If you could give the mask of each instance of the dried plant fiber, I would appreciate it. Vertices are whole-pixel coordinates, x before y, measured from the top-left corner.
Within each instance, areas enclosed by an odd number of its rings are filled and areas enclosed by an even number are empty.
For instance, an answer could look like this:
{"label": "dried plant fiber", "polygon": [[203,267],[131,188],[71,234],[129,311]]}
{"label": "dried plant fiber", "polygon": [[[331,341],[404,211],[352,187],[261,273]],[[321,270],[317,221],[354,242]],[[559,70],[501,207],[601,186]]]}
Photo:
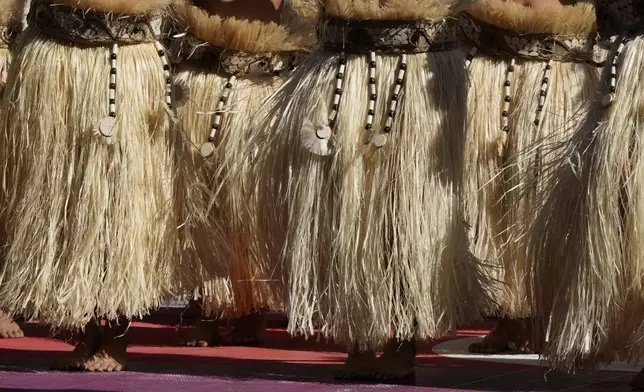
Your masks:
{"label": "dried plant fiber", "polygon": [[[211,126],[221,95],[226,89],[230,76],[223,72],[211,56],[194,60],[188,59],[179,66],[175,81],[188,87],[190,98],[186,105],[179,108],[179,115],[183,131],[190,143],[184,163],[183,182],[186,194],[186,214],[196,218],[190,240],[200,255],[199,259],[204,271],[226,271],[215,275],[206,273],[198,285],[204,314],[214,315],[222,311],[228,315],[239,315],[263,307],[281,310],[284,306],[283,279],[268,268],[263,257],[256,256],[261,251],[257,241],[257,208],[256,195],[249,177],[251,159],[246,153],[252,130],[253,119],[267,97],[278,89],[283,79],[268,72],[256,72],[236,77],[223,110],[223,119],[215,141],[216,151],[212,156],[202,157],[200,147],[209,137]],[[180,24],[214,46],[227,50],[245,53],[286,52],[301,48],[301,40],[286,29],[273,23],[251,22],[239,19],[210,16],[193,6],[175,3],[174,11]],[[244,37],[227,42],[225,37]],[[221,266],[212,268],[212,263]]]}
{"label": "dried plant fiber", "polygon": [[118,58],[116,105],[117,109],[115,142],[108,145],[92,134],[99,122],[109,114],[108,91],[110,71],[110,47],[83,47],[49,38],[33,25],[24,33],[10,72],[1,109],[5,115],[0,124],[2,166],[1,219],[3,238],[6,242],[0,267],[0,306],[57,327],[82,328],[93,316],[115,319],[119,316],[135,317],[161,305],[170,295],[177,282],[177,223],[172,197],[176,135],[171,126],[171,113],[165,102],[166,84],[162,63],[154,44],[121,46]]}
{"label": "dried plant fiber", "polygon": [[[641,131],[644,121],[644,103],[640,88],[644,64],[644,38],[638,37],[627,43],[620,60],[615,98],[608,110],[601,106],[602,94],[598,94],[585,126],[578,131],[559,159],[559,168],[549,197],[530,235],[529,252],[535,290],[532,301],[549,339],[543,352],[556,368],[568,371],[592,368],[600,362],[620,359],[641,360],[644,356],[642,341],[644,334],[644,250],[641,245],[644,199],[640,196],[644,186],[642,150],[644,146]],[[609,65],[604,75],[603,92],[608,91]]]}
{"label": "dried plant fiber", "polygon": [[[323,335],[354,348],[379,349],[393,334],[401,339],[438,337],[478,318],[487,297],[481,286],[480,265],[468,252],[466,228],[460,205],[461,179],[466,117],[466,79],[463,54],[459,50],[408,55],[405,85],[400,95],[398,110],[387,143],[380,149],[362,144],[368,102],[369,56],[347,54],[344,87],[334,134],[336,149],[328,156],[314,155],[303,147],[300,134],[306,122],[326,117],[334,93],[339,54],[320,50],[312,55],[268,102],[269,114],[255,134],[257,157],[253,167],[257,179],[262,243],[274,245],[273,251],[279,251],[288,279],[290,332],[310,336],[319,325]],[[465,2],[411,2],[389,1],[382,7],[378,1],[327,1],[327,11],[347,19],[369,16],[385,19],[443,17],[448,6],[456,9]],[[376,81],[379,97],[391,97],[401,56],[381,54],[377,58]],[[374,130],[383,129],[389,101],[382,99],[376,103]]]}
{"label": "dried plant fiber", "polygon": [[[471,82],[468,101],[468,132],[465,157],[465,176],[466,204],[471,227],[470,236],[472,252],[480,259],[488,261],[489,281],[493,283],[494,307],[486,311],[496,316],[512,318],[530,317],[532,312],[528,302],[529,285],[525,237],[539,210],[548,181],[547,171],[554,155],[548,152],[553,146],[568,140],[575,129],[579,127],[585,118],[585,103],[593,99],[599,80],[601,69],[586,63],[552,61],[548,79],[548,90],[539,124],[535,125],[546,61],[517,58],[514,72],[510,74],[511,88],[507,133],[503,130],[502,115],[508,71],[512,55],[490,56],[480,49],[469,68]],[[467,12],[483,21],[505,29],[525,33],[567,34],[585,39],[595,33],[595,14],[592,5],[583,3],[537,13],[515,3],[498,0],[485,0]]]}

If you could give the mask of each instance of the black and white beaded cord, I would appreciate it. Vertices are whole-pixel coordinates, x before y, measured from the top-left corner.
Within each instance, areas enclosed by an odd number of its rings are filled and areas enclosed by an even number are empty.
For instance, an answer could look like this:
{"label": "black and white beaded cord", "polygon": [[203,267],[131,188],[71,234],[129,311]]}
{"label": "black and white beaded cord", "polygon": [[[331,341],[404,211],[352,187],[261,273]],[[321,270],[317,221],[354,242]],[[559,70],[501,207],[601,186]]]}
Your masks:
{"label": "black and white beaded cord", "polygon": [[346,57],[344,53],[341,53],[339,60],[338,68],[338,72],[336,76],[336,81],[333,100],[332,103],[332,109],[329,115],[329,126],[332,127],[334,126],[338,116],[339,110],[339,106],[343,92],[344,82],[344,76],[346,68]]}
{"label": "black and white beaded cord", "polygon": [[511,89],[513,77],[516,65],[516,61],[513,57],[508,66],[506,75],[506,79],[504,83],[504,96],[501,115],[502,117],[502,131],[507,133],[509,130],[509,115],[510,105],[512,101],[511,94]]}
{"label": "black and white beaded cord", "polygon": [[154,44],[162,63],[164,73],[166,90],[166,94],[165,98],[167,106],[172,109],[172,79],[170,63],[167,56],[166,50],[160,42],[156,41],[155,40]]}
{"label": "black and white beaded cord", "polygon": [[621,56],[625,47],[626,41],[625,36],[621,36],[616,39],[617,48],[615,51],[611,64],[611,72],[609,86],[609,92],[603,96],[601,103],[604,108],[607,108],[612,105],[612,104],[615,99],[615,95],[618,76],[618,69],[620,65]]}
{"label": "black and white beaded cord", "polygon": [[388,135],[392,130],[395,117],[401,92],[404,85],[407,66],[407,55],[403,53],[400,57],[400,62],[396,77],[394,88],[390,98],[390,101],[384,128],[383,127],[383,132],[377,135],[373,139],[373,143],[376,147],[381,148],[387,143]]}
{"label": "black and white beaded cord", "polygon": [[225,85],[222,93],[218,101],[211,126],[211,131],[207,141],[201,146],[200,151],[201,155],[206,158],[212,155],[215,150],[215,143],[217,134],[221,127],[222,119],[225,105],[227,104],[230,93],[237,78],[233,75],[228,80]]}
{"label": "black and white beaded cord", "polygon": [[117,65],[119,50],[119,44],[113,43],[110,52],[110,64],[109,87],[109,91],[108,95],[109,101],[109,106],[108,117],[103,118],[100,122],[98,128],[99,133],[103,138],[110,139],[116,134],[116,99],[117,77]]}
{"label": "black and white beaded cord", "polygon": [[369,92],[368,113],[364,132],[363,141],[364,144],[368,144],[371,140],[373,133],[373,124],[375,113],[375,108],[378,95],[376,80],[376,76],[377,58],[376,53],[372,51],[369,54]]}
{"label": "black and white beaded cord", "polygon": [[541,87],[539,94],[539,101],[536,112],[534,123],[535,127],[539,127],[543,119],[543,112],[545,105],[549,89],[549,81],[552,69],[553,60],[550,60],[547,64],[544,69],[542,82]]}

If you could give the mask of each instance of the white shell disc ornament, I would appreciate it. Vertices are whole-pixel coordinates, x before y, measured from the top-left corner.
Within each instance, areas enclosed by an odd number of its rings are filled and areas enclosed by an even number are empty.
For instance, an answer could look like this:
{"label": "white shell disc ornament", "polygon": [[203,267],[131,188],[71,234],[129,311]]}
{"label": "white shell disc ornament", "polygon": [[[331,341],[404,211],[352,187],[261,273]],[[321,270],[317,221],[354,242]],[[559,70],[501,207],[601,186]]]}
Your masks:
{"label": "white shell disc ornament", "polygon": [[383,147],[387,142],[387,136],[383,134],[377,134],[379,135],[375,135],[372,140],[374,145],[379,148]]}
{"label": "white shell disc ornament", "polygon": [[324,123],[315,124],[309,120],[305,120],[300,133],[302,145],[310,152],[316,155],[323,156],[327,156],[333,154],[332,131],[329,125]]}
{"label": "white shell disc ornament", "polygon": [[215,150],[215,145],[211,142],[206,142],[201,146],[200,151],[201,155],[205,158],[209,157],[213,155]]}
{"label": "white shell disc ornament", "polygon": [[98,128],[99,132],[103,137],[110,138],[115,135],[117,130],[116,125],[116,118],[112,117],[104,117],[100,122]]}

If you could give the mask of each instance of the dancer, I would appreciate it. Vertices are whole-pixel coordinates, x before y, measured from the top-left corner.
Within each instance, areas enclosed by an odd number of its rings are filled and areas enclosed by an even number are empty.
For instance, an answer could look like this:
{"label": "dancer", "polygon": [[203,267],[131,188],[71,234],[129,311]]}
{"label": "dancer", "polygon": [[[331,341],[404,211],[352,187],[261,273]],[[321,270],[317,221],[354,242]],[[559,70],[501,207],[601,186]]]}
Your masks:
{"label": "dancer", "polygon": [[0,307],[59,328],[84,329],[83,339],[62,367],[95,371],[117,371],[125,367],[126,331],[130,320],[164,303],[177,284],[180,267],[176,265],[177,223],[172,201],[172,182],[175,175],[174,149],[178,134],[171,128],[170,67],[165,49],[158,43],[160,22],[170,0],[136,1],[80,0],[33,0],[29,16],[29,25],[20,40],[8,79],[1,109],[4,115],[0,127],[3,186],[0,196],[2,237],[6,242],[0,267]]}
{"label": "dancer", "polygon": [[[323,48],[311,55],[267,105],[272,108],[254,136],[257,157],[252,166],[257,172],[261,232],[266,238],[262,243],[283,244],[282,255],[289,279],[289,332],[311,336],[318,325],[323,335],[347,346],[350,353],[343,370],[336,375],[341,378],[376,380],[395,380],[414,374],[415,339],[435,338],[454,331],[459,326],[479,319],[487,298],[481,286],[480,266],[468,252],[466,228],[460,205],[463,152],[465,143],[466,89],[465,57],[456,47],[458,27],[453,17],[468,1],[410,0],[382,1],[360,0],[325,0],[317,32]],[[375,352],[384,347],[384,354],[376,360]]]}
{"label": "dancer", "polygon": [[[22,12],[24,8],[24,1],[20,0],[0,0],[0,96],[1,98],[11,60],[11,48],[21,29],[22,17]],[[9,314],[0,310],[0,339],[19,338],[23,337],[24,333],[20,327]]]}
{"label": "dancer", "polygon": [[[641,232],[644,183],[642,177],[643,159],[641,129],[644,119],[642,111],[641,76],[644,66],[644,9],[640,0],[603,1],[596,2],[601,36],[611,42],[611,55],[607,61],[601,86],[585,123],[558,157],[558,168],[551,192],[529,238],[530,269],[534,283],[533,301],[541,330],[547,337],[543,352],[556,368],[568,371],[594,368],[599,362],[623,359],[639,360],[644,357],[642,338],[644,331],[644,293],[642,275],[642,259]],[[635,381],[637,387],[644,387],[641,374]]]}
{"label": "dancer", "polygon": [[287,18],[286,22],[298,22],[291,6],[282,8],[281,1],[270,0],[252,3],[267,12],[258,13],[242,0],[229,3],[194,1],[195,5],[185,1],[176,1],[173,6],[173,14],[179,34],[176,53],[181,60],[175,79],[175,86],[183,86],[185,105],[178,108],[182,129],[190,144],[184,160],[183,186],[186,192],[186,216],[197,217],[191,231],[190,241],[197,254],[198,264],[205,265],[214,261],[227,268],[224,274],[215,270],[201,287],[199,300],[202,315],[193,334],[181,343],[190,346],[212,345],[220,342],[217,319],[222,312],[227,317],[242,316],[229,338],[233,344],[257,344],[262,339],[266,323],[263,308],[284,309],[283,278],[259,263],[260,245],[254,244],[257,210],[253,190],[246,174],[250,168],[250,162],[245,153],[252,129],[251,121],[265,99],[277,89],[294,65],[297,54],[310,50],[315,36],[306,30],[294,31],[279,23],[283,12]]}
{"label": "dancer", "polygon": [[591,3],[577,1],[564,5],[558,1],[531,1],[529,5],[501,0],[481,0],[460,17],[461,29],[471,48],[468,55],[468,66],[471,82],[469,95],[468,136],[465,171],[471,245],[475,256],[490,263],[487,271],[495,285],[493,289],[495,304],[487,313],[501,318],[494,330],[481,342],[470,345],[470,351],[491,354],[503,351],[532,352],[531,309],[528,303],[527,263],[524,244],[525,236],[539,209],[540,196],[546,186],[551,155],[547,153],[552,144],[566,141],[584,119],[582,111],[586,102],[592,100],[601,72],[595,50],[596,25],[594,8]]}

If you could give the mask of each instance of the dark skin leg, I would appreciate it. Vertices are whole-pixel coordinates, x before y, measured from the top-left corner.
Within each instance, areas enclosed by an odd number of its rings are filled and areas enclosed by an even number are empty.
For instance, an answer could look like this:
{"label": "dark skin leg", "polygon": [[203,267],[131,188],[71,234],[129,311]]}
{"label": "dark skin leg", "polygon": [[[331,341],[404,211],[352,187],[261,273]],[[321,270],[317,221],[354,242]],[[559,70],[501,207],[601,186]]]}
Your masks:
{"label": "dark skin leg", "polygon": [[84,364],[98,349],[102,342],[103,332],[99,320],[93,320],[86,325],[83,333],[79,336],[80,340],[72,352],[67,355],[58,363],[51,367],[56,370],[69,371],[75,371],[84,369]]}
{"label": "dark skin leg", "polygon": [[126,352],[128,344],[126,334],[129,327],[130,320],[121,317],[118,321],[107,322],[103,330],[103,338],[100,346],[93,355],[84,362],[84,370],[91,372],[119,372],[125,370],[127,362],[127,356]]}
{"label": "dark skin leg", "polygon": [[377,372],[377,368],[376,363],[377,359],[374,351],[363,352],[356,348],[349,352],[348,357],[341,370],[334,373],[334,378],[346,381],[357,381],[374,380]]}
{"label": "dark skin leg", "polygon": [[532,320],[526,319],[515,320],[505,318],[500,320],[492,331],[481,342],[470,345],[469,351],[473,353],[486,354],[496,354],[507,351],[524,354],[530,353],[534,353],[533,342]]}
{"label": "dark skin leg", "polygon": [[393,338],[388,344],[383,353],[377,360],[377,370],[375,380],[390,382],[397,381],[411,377],[415,374],[415,361],[417,350],[416,342],[412,340],[401,341]]}
{"label": "dark skin leg", "polygon": [[220,345],[222,340],[219,331],[219,318],[201,318],[196,323],[194,330],[192,331],[180,341],[179,345],[187,347],[206,347]]}
{"label": "dark skin leg", "polygon": [[238,321],[234,329],[226,339],[231,341],[233,345],[240,346],[247,346],[258,345],[262,342],[266,328],[267,319],[265,310],[253,311],[250,314],[242,316]]}

